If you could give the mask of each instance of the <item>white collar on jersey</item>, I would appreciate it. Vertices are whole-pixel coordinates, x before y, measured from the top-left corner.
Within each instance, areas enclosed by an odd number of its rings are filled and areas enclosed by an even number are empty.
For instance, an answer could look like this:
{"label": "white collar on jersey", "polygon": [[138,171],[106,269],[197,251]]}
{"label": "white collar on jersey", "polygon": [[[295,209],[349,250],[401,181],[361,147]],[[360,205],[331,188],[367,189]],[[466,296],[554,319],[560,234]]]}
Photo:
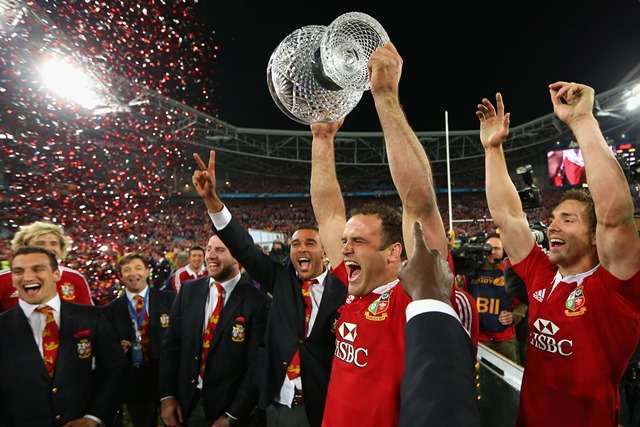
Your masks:
{"label": "white collar on jersey", "polygon": [[206,267],[204,264],[201,267],[197,272],[192,269],[189,263],[185,266],[185,270],[192,276],[196,276],[196,278],[203,274]]}
{"label": "white collar on jersey", "polygon": [[399,283],[399,279],[397,278],[388,283],[374,289],[372,292],[380,295],[390,290]]}
{"label": "white collar on jersey", "polygon": [[560,282],[567,283],[575,283],[579,285],[588,277],[592,275],[599,267],[601,265],[597,264],[597,265],[588,271],[572,275],[562,276],[559,270],[556,273],[552,282],[552,288],[551,293]]}

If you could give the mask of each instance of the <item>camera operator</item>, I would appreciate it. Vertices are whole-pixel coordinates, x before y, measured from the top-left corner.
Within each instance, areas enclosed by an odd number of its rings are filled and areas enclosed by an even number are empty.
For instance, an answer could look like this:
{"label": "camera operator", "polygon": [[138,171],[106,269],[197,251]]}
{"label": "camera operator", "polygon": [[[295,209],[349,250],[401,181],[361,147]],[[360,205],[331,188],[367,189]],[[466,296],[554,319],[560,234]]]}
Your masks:
{"label": "camera operator", "polygon": [[515,334],[514,324],[520,321],[525,316],[527,305],[520,305],[519,299],[510,297],[505,291],[504,269],[502,262],[504,255],[501,239],[498,234],[490,234],[484,244],[491,248],[491,252],[485,257],[481,257],[474,271],[467,276],[468,290],[476,300],[480,321],[480,330],[479,341],[485,345],[508,358],[516,363],[520,363],[518,345]]}

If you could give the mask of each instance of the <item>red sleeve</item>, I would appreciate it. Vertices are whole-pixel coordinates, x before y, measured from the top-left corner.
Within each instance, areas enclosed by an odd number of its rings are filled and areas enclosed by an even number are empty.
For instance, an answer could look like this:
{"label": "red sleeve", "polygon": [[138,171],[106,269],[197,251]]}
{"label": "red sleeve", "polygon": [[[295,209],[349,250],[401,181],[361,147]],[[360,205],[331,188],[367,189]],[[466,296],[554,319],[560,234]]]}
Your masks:
{"label": "red sleeve", "polygon": [[464,328],[469,332],[474,348],[477,348],[479,337],[479,317],[475,300],[472,296],[463,290],[459,289],[455,289],[451,296],[451,302],[453,307],[457,313]]}
{"label": "red sleeve", "polygon": [[545,274],[553,278],[558,268],[550,262],[548,257],[538,245],[534,244],[529,254],[522,260],[516,264],[512,264],[512,267],[515,272],[524,282],[528,293],[536,291],[549,285],[548,281],[544,280],[534,280],[541,274]]}
{"label": "red sleeve", "polygon": [[336,268],[332,268],[331,273],[333,275],[337,278],[348,288],[348,277],[346,267],[344,262],[343,260]]}
{"label": "red sleeve", "polygon": [[84,305],[94,305],[93,301],[92,301],[90,289],[88,283],[85,278],[81,273],[74,271],[73,278],[73,283],[76,297],[74,303]]}
{"label": "red sleeve", "polygon": [[612,274],[601,266],[601,274],[603,274],[605,283],[611,283],[616,292],[623,298],[630,303],[636,312],[640,312],[640,270],[632,277],[626,280],[621,280],[612,275]]}
{"label": "red sleeve", "polygon": [[6,271],[0,274],[0,312],[8,310],[16,305],[18,300],[17,296],[17,292],[12,283],[10,271]]}

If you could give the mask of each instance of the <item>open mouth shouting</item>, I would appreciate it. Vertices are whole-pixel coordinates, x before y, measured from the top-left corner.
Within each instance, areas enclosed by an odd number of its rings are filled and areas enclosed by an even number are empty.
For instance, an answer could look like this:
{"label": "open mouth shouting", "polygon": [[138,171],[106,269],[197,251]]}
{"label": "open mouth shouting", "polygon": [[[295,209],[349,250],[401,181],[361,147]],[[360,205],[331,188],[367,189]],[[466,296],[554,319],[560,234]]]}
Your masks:
{"label": "open mouth shouting", "polygon": [[549,240],[550,245],[550,249],[552,249],[552,250],[560,247],[564,245],[565,243],[565,241],[561,239],[555,238],[553,238]]}
{"label": "open mouth shouting", "polygon": [[300,271],[300,272],[305,273],[309,272],[311,269],[311,258],[304,256],[302,256],[297,259]]}
{"label": "open mouth shouting", "polygon": [[345,265],[347,272],[349,282],[353,282],[357,280],[359,277],[361,273],[361,266],[357,263],[353,261],[345,261]]}
{"label": "open mouth shouting", "polygon": [[42,284],[33,282],[35,283],[31,283],[23,285],[24,292],[25,292],[28,297],[32,297],[36,296],[42,287]]}

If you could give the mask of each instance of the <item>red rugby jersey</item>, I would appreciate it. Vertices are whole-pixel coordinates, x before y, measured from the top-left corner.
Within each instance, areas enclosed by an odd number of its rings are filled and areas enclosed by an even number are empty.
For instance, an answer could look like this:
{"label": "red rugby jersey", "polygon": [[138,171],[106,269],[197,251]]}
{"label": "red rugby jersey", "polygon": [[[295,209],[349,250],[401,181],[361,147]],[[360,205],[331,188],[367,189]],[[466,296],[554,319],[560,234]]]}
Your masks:
{"label": "red rugby jersey", "polygon": [[179,292],[180,289],[183,283],[190,280],[194,280],[209,275],[204,264],[198,272],[193,271],[188,264],[175,271],[175,272],[171,277],[171,286],[175,292]]}
{"label": "red rugby jersey", "polygon": [[[411,300],[400,284],[399,279],[379,287],[369,294],[362,297],[348,296],[346,302],[339,310],[340,314],[336,326],[336,344],[323,421],[323,427],[379,426],[392,427],[398,425],[400,406],[400,392],[404,368],[404,357],[406,309]],[[473,329],[473,323],[477,324],[477,312],[472,298],[462,291],[452,293],[451,302],[465,324]],[[348,280],[345,266],[342,262],[332,273],[348,286]],[[475,342],[477,345],[477,326],[475,326]]]}
{"label": "red rugby jersey", "polygon": [[619,403],[618,386],[627,365],[640,339],[640,271],[632,279],[621,281],[600,266],[581,274],[563,278],[554,288],[553,284],[558,270],[538,246],[534,245],[530,254],[513,268],[526,284],[529,301],[529,338],[517,425],[521,427],[542,426],[583,427],[587,426],[612,427],[617,426]]}
{"label": "red rugby jersey", "polygon": [[[93,304],[89,287],[87,282],[83,275],[76,270],[66,267],[60,266],[61,277],[57,284],[58,294],[62,300],[78,304],[91,305]],[[5,311],[15,306],[18,301],[18,293],[12,283],[11,271],[8,269],[0,272],[0,312]]]}

